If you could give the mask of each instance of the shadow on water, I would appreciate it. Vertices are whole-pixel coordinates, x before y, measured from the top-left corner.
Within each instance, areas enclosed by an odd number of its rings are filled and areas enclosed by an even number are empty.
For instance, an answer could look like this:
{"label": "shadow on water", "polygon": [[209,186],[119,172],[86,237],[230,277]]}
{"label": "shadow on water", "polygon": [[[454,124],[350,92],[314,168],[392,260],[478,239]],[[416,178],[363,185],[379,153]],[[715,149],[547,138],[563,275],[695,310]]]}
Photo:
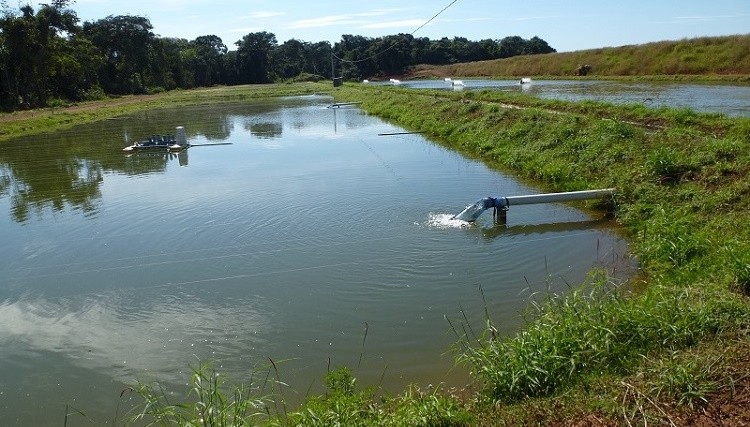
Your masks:
{"label": "shadow on water", "polygon": [[489,240],[503,237],[516,236],[521,236],[540,235],[548,233],[557,233],[579,231],[586,231],[599,228],[605,228],[610,229],[612,226],[611,220],[607,217],[603,217],[598,219],[536,224],[508,225],[496,220],[492,227],[478,227],[482,237]]}

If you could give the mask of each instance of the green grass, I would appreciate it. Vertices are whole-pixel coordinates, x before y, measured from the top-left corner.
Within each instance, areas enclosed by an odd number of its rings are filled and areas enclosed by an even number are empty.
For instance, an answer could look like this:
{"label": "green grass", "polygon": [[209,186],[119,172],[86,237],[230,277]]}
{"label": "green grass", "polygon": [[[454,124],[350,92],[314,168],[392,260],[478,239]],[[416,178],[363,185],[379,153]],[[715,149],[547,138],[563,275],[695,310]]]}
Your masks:
{"label": "green grass", "polygon": [[227,385],[225,378],[209,366],[202,364],[192,370],[187,400],[176,402],[157,384],[140,383],[130,389],[142,398],[142,403],[132,410],[128,423],[136,425],[183,426],[209,426],[214,427],[237,426],[253,426],[269,418],[269,399],[264,393],[266,387],[269,383],[267,378],[257,387],[251,379],[246,385]]}
{"label": "green grass", "polygon": [[[597,277],[589,290],[577,289],[563,295],[547,295],[543,301],[533,304],[534,310],[526,327],[511,339],[497,337],[490,319],[485,336],[475,341],[465,335],[460,336],[461,349],[459,359],[466,363],[483,384],[483,397],[493,402],[513,403],[529,397],[548,396],[592,373],[617,375],[633,372],[642,360],[657,352],[669,352],[688,348],[708,338],[713,338],[726,331],[735,331],[750,324],[750,313],[745,302],[729,294],[686,288],[653,288],[636,298],[628,297],[621,292],[606,290],[606,277]],[[665,377],[669,379],[679,374],[681,367]],[[678,388],[677,383],[684,379],[678,379],[669,387]]]}
{"label": "green grass", "polygon": [[473,425],[474,417],[461,402],[439,387],[425,390],[412,386],[398,396],[379,396],[375,388],[356,389],[356,380],[348,368],[342,367],[327,374],[325,380],[327,391],[326,396],[311,396],[299,411],[291,413],[286,420],[278,425],[323,426],[373,426],[456,427]]}
{"label": "green grass", "polygon": [[[156,384],[139,384],[131,390],[142,398],[142,403],[133,409],[127,424],[139,425],[224,427],[233,426],[345,426],[349,427],[366,426],[401,426],[430,427],[467,426],[472,424],[473,416],[457,399],[445,395],[441,389],[435,388],[425,391],[412,386],[398,397],[378,396],[374,388],[358,389],[354,377],[349,369],[343,367],[327,373],[324,380],[327,390],[325,395],[309,397],[299,410],[288,412],[278,405],[283,399],[279,392],[263,393],[274,388],[274,381],[268,376],[256,387],[246,385],[232,386],[227,384],[222,376],[209,366],[202,365],[194,369],[186,400],[175,402]],[[275,363],[268,373],[276,370]]]}

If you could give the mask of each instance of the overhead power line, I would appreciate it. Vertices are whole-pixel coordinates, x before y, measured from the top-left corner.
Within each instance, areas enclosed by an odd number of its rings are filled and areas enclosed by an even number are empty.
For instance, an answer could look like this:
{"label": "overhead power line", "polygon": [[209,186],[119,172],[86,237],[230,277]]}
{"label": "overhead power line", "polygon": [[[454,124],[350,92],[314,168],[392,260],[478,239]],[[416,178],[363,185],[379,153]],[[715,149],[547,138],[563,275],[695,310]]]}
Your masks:
{"label": "overhead power line", "polygon": [[454,0],[446,6],[431,18],[416,29],[411,33],[412,35],[422,28],[427,25],[431,22],[446,10],[458,1],[459,0]]}
{"label": "overhead power line", "polygon": [[[366,61],[374,58],[390,50],[396,46],[399,42],[395,42],[388,47],[380,51],[373,54],[368,57],[356,60],[348,60],[338,57],[335,53],[331,53],[333,57],[342,62],[353,64]],[[412,35],[430,23],[454,4],[459,0],[453,0],[433,16],[410,33]]]}

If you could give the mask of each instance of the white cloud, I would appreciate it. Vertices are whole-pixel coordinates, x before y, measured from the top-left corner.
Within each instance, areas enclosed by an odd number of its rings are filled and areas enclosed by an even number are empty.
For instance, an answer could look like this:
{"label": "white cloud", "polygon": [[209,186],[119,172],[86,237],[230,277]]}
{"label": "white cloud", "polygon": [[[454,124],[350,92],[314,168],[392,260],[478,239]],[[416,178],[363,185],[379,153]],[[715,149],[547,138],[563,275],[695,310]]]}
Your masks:
{"label": "white cloud", "polygon": [[360,16],[364,17],[371,16],[381,16],[389,14],[405,12],[410,9],[400,8],[395,8],[391,9],[376,9],[368,12],[364,12],[355,14],[355,16]]}
{"label": "white cloud", "polygon": [[349,15],[332,15],[323,17],[301,20],[295,21],[289,24],[286,28],[292,29],[311,28],[315,28],[340,25],[362,24],[363,21],[355,19]]}
{"label": "white cloud", "polygon": [[285,15],[281,12],[265,11],[260,11],[258,12],[254,12],[248,15],[242,17],[242,18],[255,19],[265,19],[272,18]]}
{"label": "white cloud", "polygon": [[385,16],[391,16],[396,17],[411,9],[401,8],[392,8],[390,9],[375,9],[363,12],[350,14],[321,16],[321,17],[299,20],[290,23],[284,28],[291,29],[316,28],[347,25],[370,29],[402,27],[406,26],[415,27],[424,24],[425,18],[413,19],[388,20],[384,22],[382,19],[366,19],[369,18],[381,18]]}
{"label": "white cloud", "polygon": [[[476,18],[454,19],[455,18],[440,19],[439,22],[459,22],[457,23],[464,22],[471,22],[488,21],[492,19],[488,17],[476,17]],[[432,22],[436,22],[438,21],[434,21]]]}
{"label": "white cloud", "polygon": [[557,19],[562,19],[561,17],[557,16],[521,16],[523,17],[519,17],[511,19],[511,21],[521,22],[528,21],[543,21]]}
{"label": "white cloud", "polygon": [[245,34],[264,31],[261,27],[243,27],[241,28],[235,28],[228,30],[229,32],[234,33],[240,33]]}
{"label": "white cloud", "polygon": [[[131,382],[134,375],[148,371],[167,377],[175,374],[175,365],[191,362],[191,354],[210,353],[213,349],[216,360],[245,352],[254,347],[262,348],[269,345],[262,337],[270,328],[271,316],[263,311],[259,301],[249,299],[240,307],[230,307],[216,302],[212,303],[196,298],[182,300],[179,309],[172,307],[171,296],[161,296],[138,307],[138,302],[123,294],[112,294],[101,298],[73,298],[26,300],[0,305],[0,359],[15,352],[53,351],[63,355],[71,364],[108,373],[116,381]],[[256,333],[245,333],[238,339],[236,331],[256,331]],[[130,313],[120,307],[140,308]],[[170,381],[182,381],[180,377],[172,377]],[[7,345],[8,341],[24,345]]]}
{"label": "white cloud", "polygon": [[398,28],[402,27],[415,28],[419,26],[424,24],[424,20],[414,19],[408,20],[392,21],[384,22],[380,22],[362,25],[361,27],[370,29],[393,28]]}

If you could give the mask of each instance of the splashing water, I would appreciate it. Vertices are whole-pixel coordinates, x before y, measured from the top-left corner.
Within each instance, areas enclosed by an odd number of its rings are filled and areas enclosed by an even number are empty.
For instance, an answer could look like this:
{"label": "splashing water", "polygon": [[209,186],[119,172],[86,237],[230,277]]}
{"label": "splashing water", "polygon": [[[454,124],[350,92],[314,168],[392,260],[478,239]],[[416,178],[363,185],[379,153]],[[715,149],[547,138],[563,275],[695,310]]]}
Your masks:
{"label": "splashing water", "polygon": [[427,222],[427,226],[430,227],[442,229],[455,228],[460,228],[467,227],[471,225],[469,222],[457,219],[455,215],[451,214],[430,213]]}

